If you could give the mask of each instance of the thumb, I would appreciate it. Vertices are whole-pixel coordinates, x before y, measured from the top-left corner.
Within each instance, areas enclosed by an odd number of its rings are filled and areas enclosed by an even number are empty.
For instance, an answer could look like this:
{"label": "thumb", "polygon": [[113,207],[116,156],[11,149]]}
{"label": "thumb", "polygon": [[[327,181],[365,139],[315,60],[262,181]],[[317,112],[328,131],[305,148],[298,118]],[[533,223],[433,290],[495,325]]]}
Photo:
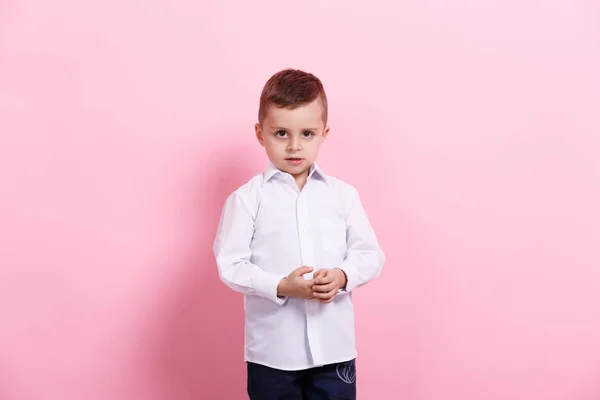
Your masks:
{"label": "thumb", "polygon": [[314,269],[313,267],[303,266],[294,271],[294,274],[297,276],[301,276],[312,271]]}

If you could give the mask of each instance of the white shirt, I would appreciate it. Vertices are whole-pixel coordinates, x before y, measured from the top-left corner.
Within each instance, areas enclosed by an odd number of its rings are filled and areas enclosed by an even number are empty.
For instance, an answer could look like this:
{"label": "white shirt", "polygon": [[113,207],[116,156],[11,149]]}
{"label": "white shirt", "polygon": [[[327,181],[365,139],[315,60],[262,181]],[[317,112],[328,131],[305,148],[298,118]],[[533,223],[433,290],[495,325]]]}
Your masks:
{"label": "white shirt", "polygon": [[[378,276],[384,263],[385,258],[363,208],[357,191],[350,185],[323,173],[316,164],[311,168],[305,187],[300,191],[292,176],[277,169],[270,163],[265,172],[256,176],[229,196],[224,207],[214,245],[214,249],[221,280],[234,290],[244,294],[245,320],[245,360],[281,370],[300,370],[350,360],[356,357],[352,291]],[[277,298],[277,287],[280,281],[295,269],[303,266],[315,267],[314,272],[304,276],[308,279],[320,268],[340,268],[347,274],[347,285],[344,291],[339,292],[331,303],[295,298]]]}

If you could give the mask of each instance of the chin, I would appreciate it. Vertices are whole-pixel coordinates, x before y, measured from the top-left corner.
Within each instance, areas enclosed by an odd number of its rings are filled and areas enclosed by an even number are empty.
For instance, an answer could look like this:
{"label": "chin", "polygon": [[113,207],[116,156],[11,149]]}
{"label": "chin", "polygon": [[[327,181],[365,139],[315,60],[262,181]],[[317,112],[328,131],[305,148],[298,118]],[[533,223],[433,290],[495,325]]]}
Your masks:
{"label": "chin", "polygon": [[282,171],[283,171],[292,175],[295,175],[303,173],[311,168],[307,165],[309,164],[303,163],[302,165],[294,166],[287,165],[287,163],[281,163],[284,164],[279,167]]}

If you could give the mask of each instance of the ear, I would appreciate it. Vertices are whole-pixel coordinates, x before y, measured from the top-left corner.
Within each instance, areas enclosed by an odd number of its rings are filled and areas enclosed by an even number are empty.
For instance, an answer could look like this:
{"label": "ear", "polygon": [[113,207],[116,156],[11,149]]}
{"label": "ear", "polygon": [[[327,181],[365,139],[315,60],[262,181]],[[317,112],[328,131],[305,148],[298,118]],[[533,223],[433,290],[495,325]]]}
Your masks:
{"label": "ear", "polygon": [[330,130],[330,128],[329,126],[325,126],[325,127],[322,134],[321,139],[321,141],[324,141],[328,135]]}
{"label": "ear", "polygon": [[255,126],[255,131],[256,137],[259,142],[263,147],[264,145],[264,138],[263,134],[262,129],[259,123],[256,123]]}

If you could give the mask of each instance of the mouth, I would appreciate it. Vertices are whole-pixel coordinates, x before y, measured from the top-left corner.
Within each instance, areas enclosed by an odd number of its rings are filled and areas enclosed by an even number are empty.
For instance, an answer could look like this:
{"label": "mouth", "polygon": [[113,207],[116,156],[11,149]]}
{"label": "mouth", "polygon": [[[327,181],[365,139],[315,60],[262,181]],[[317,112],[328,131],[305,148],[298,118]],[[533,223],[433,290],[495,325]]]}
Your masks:
{"label": "mouth", "polygon": [[291,164],[296,165],[302,163],[304,159],[303,158],[295,157],[288,157],[290,158],[285,158],[286,161]]}

